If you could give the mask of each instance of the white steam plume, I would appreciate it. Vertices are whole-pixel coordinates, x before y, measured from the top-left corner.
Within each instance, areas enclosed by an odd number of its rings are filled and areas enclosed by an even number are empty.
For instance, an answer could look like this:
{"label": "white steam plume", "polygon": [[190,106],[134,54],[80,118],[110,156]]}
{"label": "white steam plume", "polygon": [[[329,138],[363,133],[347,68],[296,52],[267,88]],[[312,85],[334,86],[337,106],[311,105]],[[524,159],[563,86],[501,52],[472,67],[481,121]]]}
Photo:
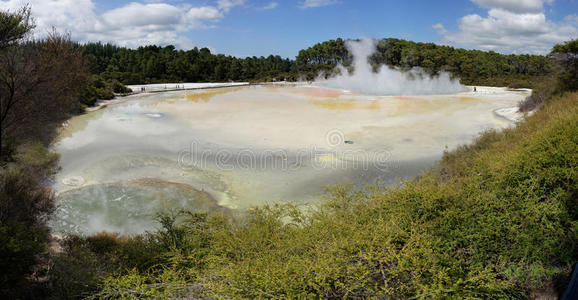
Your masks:
{"label": "white steam plume", "polygon": [[317,81],[325,86],[343,89],[365,94],[386,95],[414,95],[437,94],[449,94],[462,92],[468,89],[461,85],[457,79],[451,79],[447,72],[441,72],[438,76],[432,77],[423,72],[422,68],[414,68],[408,72],[403,72],[384,65],[379,68],[377,73],[373,72],[372,68],[368,60],[376,51],[376,41],[369,38],[364,38],[359,41],[348,40],[345,45],[353,57],[353,73],[348,72],[347,69],[340,65],[341,75],[324,80]]}

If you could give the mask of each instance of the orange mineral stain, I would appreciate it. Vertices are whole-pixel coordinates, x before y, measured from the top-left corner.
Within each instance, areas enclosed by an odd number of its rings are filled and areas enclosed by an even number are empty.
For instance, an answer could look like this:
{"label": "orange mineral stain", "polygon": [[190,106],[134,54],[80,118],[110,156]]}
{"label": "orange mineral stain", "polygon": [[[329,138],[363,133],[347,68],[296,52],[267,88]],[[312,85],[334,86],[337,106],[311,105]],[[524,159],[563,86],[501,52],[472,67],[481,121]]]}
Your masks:
{"label": "orange mineral stain", "polygon": [[237,87],[233,88],[225,88],[211,89],[203,90],[199,92],[195,92],[190,94],[187,94],[185,97],[186,99],[196,103],[204,102],[205,103],[210,101],[213,97],[224,94],[238,91],[239,90],[243,89],[243,87]]}
{"label": "orange mineral stain", "polygon": [[461,101],[474,101],[479,99],[472,97],[467,97],[463,96],[465,97],[459,97],[457,98]]}
{"label": "orange mineral stain", "polygon": [[423,100],[422,98],[416,97],[400,96],[396,96],[393,98],[397,100],[408,101]]}
{"label": "orange mineral stain", "polygon": [[319,107],[331,110],[335,110],[339,111],[348,110],[360,109],[371,110],[380,109],[380,102],[373,100],[344,100],[332,99],[330,100],[310,100],[314,105]]}
{"label": "orange mineral stain", "polygon": [[336,98],[344,94],[341,91],[333,89],[319,88],[296,88],[289,91],[292,93],[313,97],[324,98]]}

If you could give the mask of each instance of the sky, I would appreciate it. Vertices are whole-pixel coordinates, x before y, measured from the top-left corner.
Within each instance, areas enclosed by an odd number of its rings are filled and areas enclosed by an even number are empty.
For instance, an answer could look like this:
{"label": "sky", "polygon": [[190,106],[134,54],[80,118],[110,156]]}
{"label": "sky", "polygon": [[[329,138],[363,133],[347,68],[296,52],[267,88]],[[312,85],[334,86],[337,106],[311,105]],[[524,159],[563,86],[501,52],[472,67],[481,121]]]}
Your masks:
{"label": "sky", "polygon": [[34,37],[41,38],[53,28],[60,32],[69,32],[73,40],[81,42],[102,41],[132,48],[151,44],[162,45],[174,45],[180,49],[207,47],[213,52],[242,57],[277,55],[294,59],[299,50],[330,39],[367,37],[380,38],[393,37],[422,42],[431,42],[470,49],[490,50],[502,53],[514,53],[547,54],[554,44],[578,38],[578,0],[353,0],[121,0],[0,0],[0,9],[14,11],[27,4],[31,7],[36,26]]}

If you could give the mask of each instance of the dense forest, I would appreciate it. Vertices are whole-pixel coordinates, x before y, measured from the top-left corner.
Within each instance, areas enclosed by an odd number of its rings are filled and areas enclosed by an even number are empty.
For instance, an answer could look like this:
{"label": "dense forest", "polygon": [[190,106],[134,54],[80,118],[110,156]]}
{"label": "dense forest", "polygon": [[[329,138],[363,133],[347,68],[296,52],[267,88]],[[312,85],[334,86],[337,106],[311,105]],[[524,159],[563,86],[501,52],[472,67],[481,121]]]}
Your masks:
{"label": "dense forest", "polygon": [[90,43],[81,46],[90,63],[92,74],[99,74],[107,80],[117,80],[125,84],[132,84],[166,82],[217,82],[240,81],[277,80],[295,80],[295,65],[294,61],[277,56],[237,58],[220,54],[212,54],[208,48],[186,50],[176,50],[174,46],[147,46],[136,49],[130,49],[102,43]]}
{"label": "dense forest", "polygon": [[565,289],[572,266],[578,259],[578,91],[578,39],[554,47],[550,56],[506,55],[396,40],[382,40],[373,61],[403,68],[419,66],[431,74],[444,70],[471,82],[500,78],[522,80],[539,78],[546,89],[537,89],[524,105],[538,110],[510,130],[484,132],[474,143],[445,154],[439,164],[413,180],[392,188],[374,184],[360,190],[351,186],[333,186],[315,210],[307,211],[288,205],[254,208],[242,216],[180,212],[156,217],[163,229],[135,237],[104,233],[92,236],[65,236],[59,243],[52,237],[47,222],[56,207],[56,198],[49,185],[58,166],[58,156],[47,149],[57,127],[97,93],[110,89],[123,93],[122,83],[166,81],[234,80],[250,80],[269,77],[283,80],[282,74],[316,76],[318,72],[330,72],[337,63],[348,65],[349,58],[341,40],[322,43],[301,52],[295,62],[277,57],[239,59],[211,54],[208,50],[177,51],[172,47],[145,47],[134,50],[99,44],[77,45],[68,36],[55,33],[42,40],[31,42],[26,37],[34,26],[27,8],[14,13],[0,11],[0,297],[4,299],[277,298],[478,298],[530,298],[559,295]]}
{"label": "dense forest", "polygon": [[[124,84],[131,84],[169,82],[199,82],[313,80],[319,75],[330,76],[338,64],[351,65],[351,57],[342,38],[317,44],[305,50],[301,50],[295,60],[285,59],[278,56],[237,58],[220,54],[212,54],[208,48],[186,50],[178,50],[173,46],[149,46],[130,49],[102,43],[91,43],[80,46],[90,62],[91,72],[108,81],[118,81]],[[371,62],[376,68],[382,64],[407,70],[418,66],[431,75],[435,75],[442,71],[450,72],[454,76],[460,78],[464,84],[501,84],[532,85],[527,81],[549,74],[550,60],[547,56],[525,55],[504,55],[493,52],[459,49],[447,46],[439,46],[432,43],[419,43],[397,39],[383,39],[378,42],[376,53],[370,58]]]}

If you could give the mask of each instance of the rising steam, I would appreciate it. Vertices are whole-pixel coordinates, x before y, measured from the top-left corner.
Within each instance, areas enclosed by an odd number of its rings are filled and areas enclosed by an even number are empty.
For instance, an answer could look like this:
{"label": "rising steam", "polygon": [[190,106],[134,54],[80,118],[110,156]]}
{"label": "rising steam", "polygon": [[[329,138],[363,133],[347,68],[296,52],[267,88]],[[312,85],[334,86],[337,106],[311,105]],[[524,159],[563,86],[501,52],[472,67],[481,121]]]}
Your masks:
{"label": "rising steam", "polygon": [[458,80],[450,78],[450,75],[446,72],[442,72],[437,76],[432,77],[428,75],[419,68],[414,68],[408,72],[404,72],[384,65],[379,68],[377,73],[373,72],[372,66],[369,64],[368,60],[375,52],[377,48],[375,40],[368,38],[364,38],[359,41],[348,40],[345,45],[353,57],[353,65],[354,71],[350,73],[344,66],[338,66],[341,72],[340,75],[324,80],[319,81],[322,85],[334,88],[338,88],[366,94],[383,95],[451,94],[466,91],[468,89],[461,85]]}

